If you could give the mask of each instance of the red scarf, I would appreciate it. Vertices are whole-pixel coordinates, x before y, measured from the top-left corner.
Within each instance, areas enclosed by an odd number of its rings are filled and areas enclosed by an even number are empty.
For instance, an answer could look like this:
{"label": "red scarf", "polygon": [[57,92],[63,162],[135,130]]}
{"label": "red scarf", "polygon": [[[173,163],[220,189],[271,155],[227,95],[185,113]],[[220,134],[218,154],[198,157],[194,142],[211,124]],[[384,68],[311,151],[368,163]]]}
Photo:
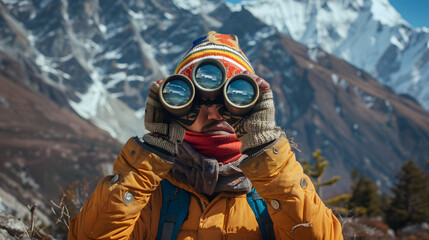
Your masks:
{"label": "red scarf", "polygon": [[218,162],[225,163],[229,163],[235,161],[241,157],[240,149],[242,145],[241,141],[237,138],[235,134],[227,135],[212,135],[210,134],[187,131],[185,133],[184,140],[193,147],[196,151],[205,156],[211,157],[215,158]]}

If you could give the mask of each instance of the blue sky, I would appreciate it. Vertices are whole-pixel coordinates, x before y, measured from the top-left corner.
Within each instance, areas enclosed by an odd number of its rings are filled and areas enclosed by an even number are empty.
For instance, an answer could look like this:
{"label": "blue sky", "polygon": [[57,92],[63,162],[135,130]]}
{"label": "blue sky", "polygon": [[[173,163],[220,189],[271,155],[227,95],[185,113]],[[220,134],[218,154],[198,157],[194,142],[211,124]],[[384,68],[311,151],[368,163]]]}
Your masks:
{"label": "blue sky", "polygon": [[[424,26],[429,28],[429,0],[389,0],[392,6],[401,14],[402,18],[409,22],[412,26],[417,27],[422,27]],[[241,2],[241,0],[225,0],[234,3]]]}
{"label": "blue sky", "polygon": [[429,0],[389,0],[389,1],[401,15],[403,19],[410,23],[413,27],[429,27]]}

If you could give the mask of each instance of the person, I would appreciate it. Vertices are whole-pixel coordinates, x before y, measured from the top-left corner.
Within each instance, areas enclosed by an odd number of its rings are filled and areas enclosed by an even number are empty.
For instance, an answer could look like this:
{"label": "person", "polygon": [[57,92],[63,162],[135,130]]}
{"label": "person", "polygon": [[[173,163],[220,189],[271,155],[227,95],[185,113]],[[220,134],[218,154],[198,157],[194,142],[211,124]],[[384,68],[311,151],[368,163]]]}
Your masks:
{"label": "person", "polygon": [[[311,181],[297,161],[284,132],[276,126],[273,96],[269,83],[255,74],[251,65],[239,46],[236,35],[222,34],[211,31],[207,35],[196,40],[178,65],[175,73],[184,75],[191,79],[194,65],[205,59],[216,59],[224,65],[228,79],[242,72],[258,83],[260,94],[256,103],[248,113],[240,116],[230,113],[222,102],[214,103],[207,99],[200,99],[201,104],[195,104],[185,116],[172,116],[160,101],[159,91],[161,80],[151,85],[146,104],[145,127],[150,131],[141,138],[135,137],[128,140],[113,165],[115,175],[104,177],[100,182],[77,216],[70,223],[68,239],[208,239],[343,239],[341,225],[330,209],[326,207],[317,194]],[[261,223],[260,214],[255,211],[247,196],[261,196],[269,219],[266,229]],[[182,197],[187,199],[165,210],[168,200]],[[168,194],[162,191],[172,187],[173,191]],[[169,218],[173,218],[173,225],[168,225]],[[182,223],[174,225],[179,217]]]}

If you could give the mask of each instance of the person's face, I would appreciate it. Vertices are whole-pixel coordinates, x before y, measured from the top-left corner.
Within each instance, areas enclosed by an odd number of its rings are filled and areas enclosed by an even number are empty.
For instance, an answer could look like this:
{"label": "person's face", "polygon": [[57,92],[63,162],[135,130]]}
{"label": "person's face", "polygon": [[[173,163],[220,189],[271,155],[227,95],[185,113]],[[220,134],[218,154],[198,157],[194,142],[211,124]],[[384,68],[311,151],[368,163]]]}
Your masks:
{"label": "person's face", "polygon": [[[201,106],[199,113],[194,123],[186,128],[187,130],[200,133],[206,133],[214,135],[218,134],[225,135],[235,134],[234,128],[224,120],[222,116],[218,111],[218,107],[214,104],[209,107],[204,105]],[[245,70],[242,74],[246,74],[255,80],[258,85],[260,93],[266,92],[270,90],[270,84],[260,77],[255,74]]]}
{"label": "person's face", "polygon": [[217,108],[215,104],[214,104],[209,107],[202,105],[200,109],[199,113],[195,121],[191,126],[187,127],[187,130],[194,132],[211,134],[214,135],[226,135],[235,134],[233,127],[228,124],[222,117],[219,113]]}

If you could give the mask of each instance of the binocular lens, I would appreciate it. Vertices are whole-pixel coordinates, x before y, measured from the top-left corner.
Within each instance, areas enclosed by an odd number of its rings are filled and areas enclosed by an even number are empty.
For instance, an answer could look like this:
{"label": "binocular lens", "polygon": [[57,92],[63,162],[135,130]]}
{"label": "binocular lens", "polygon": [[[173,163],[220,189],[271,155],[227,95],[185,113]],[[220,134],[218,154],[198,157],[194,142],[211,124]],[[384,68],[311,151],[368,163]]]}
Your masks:
{"label": "binocular lens", "polygon": [[181,106],[187,103],[190,99],[192,95],[192,92],[190,86],[185,82],[181,80],[172,80],[165,84],[165,85],[163,89],[162,90],[162,96],[167,103],[172,106]]}
{"label": "binocular lens", "polygon": [[171,75],[162,82],[158,93],[162,104],[167,111],[176,116],[183,116],[189,113],[195,104],[224,104],[230,113],[237,115],[243,115],[252,109],[259,96],[259,89],[255,80],[246,74],[237,74],[226,80],[227,72],[224,65],[218,59],[207,58],[196,63],[192,70],[192,77],[190,78],[184,75],[180,74]]}
{"label": "binocular lens", "polygon": [[204,64],[206,65],[202,65],[196,70],[195,75],[195,80],[198,85],[204,88],[209,89],[214,89],[218,88],[222,83],[223,85],[223,80],[224,78],[222,70],[218,67],[214,65],[210,64]]}
{"label": "binocular lens", "polygon": [[242,79],[238,79],[233,81],[229,84],[228,85],[226,89],[227,98],[234,104],[238,106],[245,106],[251,103],[254,99],[256,94],[255,91],[254,86],[247,80]]}

